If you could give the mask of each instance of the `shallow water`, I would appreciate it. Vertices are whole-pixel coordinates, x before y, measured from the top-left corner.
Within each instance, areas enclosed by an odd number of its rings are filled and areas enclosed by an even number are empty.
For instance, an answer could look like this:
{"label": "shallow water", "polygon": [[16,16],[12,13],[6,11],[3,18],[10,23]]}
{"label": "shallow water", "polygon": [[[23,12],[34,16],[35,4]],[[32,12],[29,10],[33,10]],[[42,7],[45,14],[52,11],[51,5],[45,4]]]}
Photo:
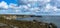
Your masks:
{"label": "shallow water", "polygon": [[58,28],[60,28],[60,16],[44,16],[42,17],[35,17],[23,18],[18,18],[15,20],[25,20],[30,21],[37,20],[38,21],[50,23],[50,22],[56,24]]}

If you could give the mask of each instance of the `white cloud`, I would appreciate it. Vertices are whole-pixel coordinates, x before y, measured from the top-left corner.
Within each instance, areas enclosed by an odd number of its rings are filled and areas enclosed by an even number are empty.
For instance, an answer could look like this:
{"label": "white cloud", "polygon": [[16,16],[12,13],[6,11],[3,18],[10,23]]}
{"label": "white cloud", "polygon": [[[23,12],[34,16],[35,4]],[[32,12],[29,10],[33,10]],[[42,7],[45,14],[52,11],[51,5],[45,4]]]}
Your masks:
{"label": "white cloud", "polygon": [[27,4],[28,7],[31,7],[31,4]]}
{"label": "white cloud", "polygon": [[20,0],[23,1],[24,3],[33,2],[37,2],[39,0]]}
{"label": "white cloud", "polygon": [[5,2],[3,0],[0,4],[0,8],[4,8],[7,9],[8,8],[8,4]]}
{"label": "white cloud", "polygon": [[10,3],[9,6],[9,8],[16,8],[17,6],[17,4]]}
{"label": "white cloud", "polygon": [[29,9],[29,7],[27,5],[23,5],[22,8]]}
{"label": "white cloud", "polygon": [[20,12],[20,10],[15,10],[15,12]]}
{"label": "white cloud", "polygon": [[39,2],[37,1],[44,2],[42,1],[46,2],[50,2],[50,0],[22,0],[20,1],[27,2]]}
{"label": "white cloud", "polygon": [[50,4],[47,4],[45,10],[47,11],[54,10],[52,11],[57,11],[59,9],[55,6],[51,6]]}
{"label": "white cloud", "polygon": [[52,0],[47,0],[47,2],[50,2]]}
{"label": "white cloud", "polygon": [[50,4],[47,4],[45,8],[46,11],[48,11],[53,8],[52,7]]}
{"label": "white cloud", "polygon": [[[51,1],[49,0],[19,0],[26,4],[28,3],[32,3],[39,2],[46,3]],[[40,4],[41,4],[42,3],[40,3]]]}
{"label": "white cloud", "polygon": [[37,7],[34,8],[30,8],[29,10],[33,12],[41,12],[39,10],[41,9]]}
{"label": "white cloud", "polygon": [[42,0],[45,2],[50,2],[52,0]]}
{"label": "white cloud", "polygon": [[39,10],[41,9],[37,7],[35,8],[35,12],[41,12]]}
{"label": "white cloud", "polygon": [[55,11],[57,11],[58,10],[56,6],[54,6],[53,9]]}
{"label": "white cloud", "polygon": [[9,6],[5,1],[1,1],[0,4],[0,8],[8,9],[9,8],[15,8],[13,9],[17,8],[17,4],[10,3]]}

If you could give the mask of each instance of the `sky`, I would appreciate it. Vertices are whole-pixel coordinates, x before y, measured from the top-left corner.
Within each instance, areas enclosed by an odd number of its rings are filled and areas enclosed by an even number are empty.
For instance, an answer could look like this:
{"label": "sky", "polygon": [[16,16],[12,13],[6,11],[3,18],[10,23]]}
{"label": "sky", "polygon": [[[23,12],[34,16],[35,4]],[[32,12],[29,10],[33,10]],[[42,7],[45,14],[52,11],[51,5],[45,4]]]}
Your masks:
{"label": "sky", "polygon": [[[60,13],[59,14],[60,11],[59,6],[60,8],[59,4],[60,6],[59,2],[60,3],[58,0],[18,0],[20,1],[14,0],[0,0],[0,14],[23,14],[30,15],[28,14],[39,15],[43,15],[41,14],[45,15],[49,15],[47,14],[55,15],[53,14],[57,15],[55,14],[59,15]],[[19,6],[18,7],[18,5],[19,5]]]}
{"label": "sky", "polygon": [[17,4],[17,0],[0,0],[0,2],[4,1],[8,3],[6,4],[13,3]]}

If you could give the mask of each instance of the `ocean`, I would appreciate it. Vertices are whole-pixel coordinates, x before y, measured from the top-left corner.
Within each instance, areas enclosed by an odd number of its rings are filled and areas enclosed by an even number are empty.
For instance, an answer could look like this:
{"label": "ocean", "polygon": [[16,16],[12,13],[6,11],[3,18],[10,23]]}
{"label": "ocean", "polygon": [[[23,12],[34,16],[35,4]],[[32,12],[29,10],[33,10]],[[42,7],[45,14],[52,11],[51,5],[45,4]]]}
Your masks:
{"label": "ocean", "polygon": [[21,21],[25,20],[30,21],[36,20],[40,22],[52,23],[56,24],[58,28],[60,28],[60,16],[44,16],[40,17],[35,17],[23,18],[18,18],[15,20],[23,20]]}

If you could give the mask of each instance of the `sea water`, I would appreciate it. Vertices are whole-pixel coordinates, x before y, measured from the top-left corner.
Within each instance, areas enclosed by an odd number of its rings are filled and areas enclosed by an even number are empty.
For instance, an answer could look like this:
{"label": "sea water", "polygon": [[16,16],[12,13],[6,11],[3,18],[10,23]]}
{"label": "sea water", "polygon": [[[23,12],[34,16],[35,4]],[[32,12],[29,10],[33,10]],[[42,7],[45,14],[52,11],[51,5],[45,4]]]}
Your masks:
{"label": "sea water", "polygon": [[35,20],[39,22],[51,23],[53,23],[59,28],[60,28],[60,16],[44,16],[40,17],[33,17],[21,18],[17,18],[16,20],[28,21],[32,21]]}

